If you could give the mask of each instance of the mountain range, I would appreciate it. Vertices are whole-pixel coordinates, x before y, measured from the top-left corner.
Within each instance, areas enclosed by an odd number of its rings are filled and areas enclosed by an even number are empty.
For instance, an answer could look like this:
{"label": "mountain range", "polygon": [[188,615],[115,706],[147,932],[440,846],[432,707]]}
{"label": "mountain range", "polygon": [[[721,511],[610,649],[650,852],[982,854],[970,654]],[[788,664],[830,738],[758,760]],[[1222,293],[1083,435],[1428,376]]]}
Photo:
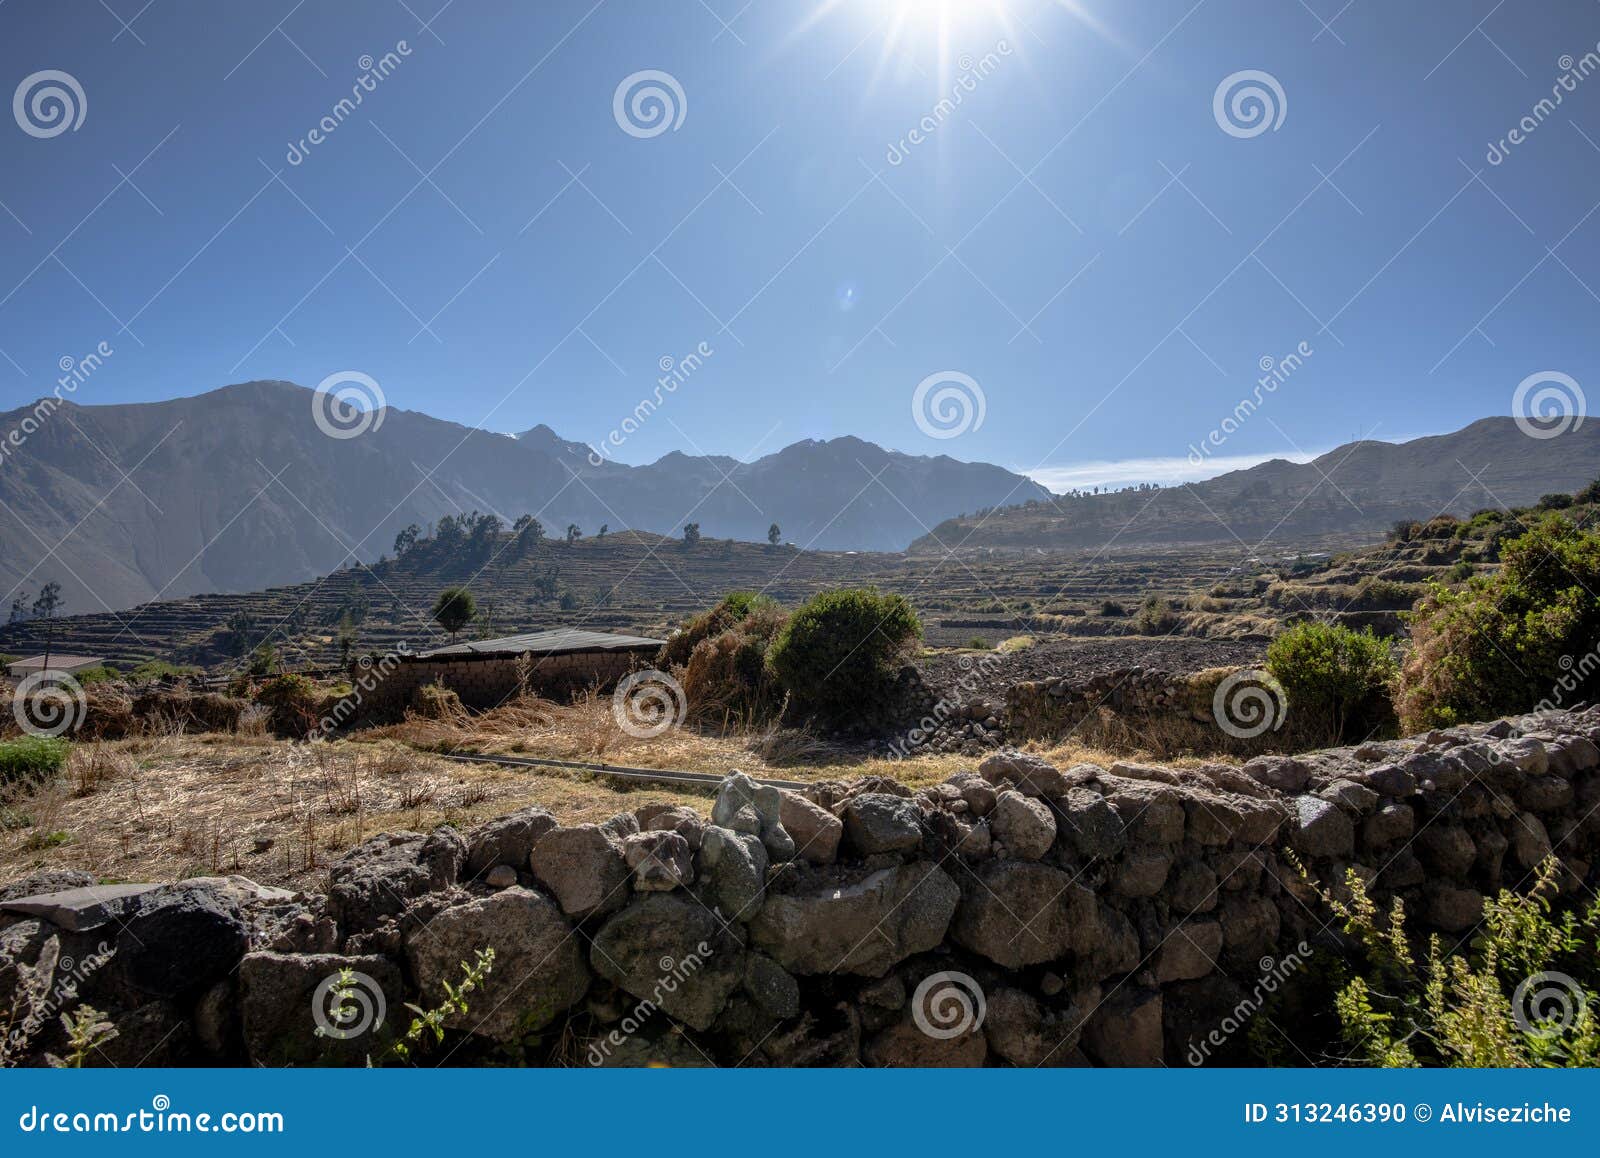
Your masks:
{"label": "mountain range", "polygon": [[0,431],[28,431],[0,460],[0,576],[14,597],[57,579],[70,611],[107,611],[196,593],[246,591],[311,579],[351,561],[371,562],[390,549],[399,530],[475,509],[511,520],[530,512],[557,537],[572,523],[591,536],[602,526],[679,534],[686,523],[699,523],[703,536],[764,541],[773,522],[797,546],[839,550],[899,550],[943,519],[989,505],[1049,496],[1045,487],[994,465],[898,453],[852,437],[799,442],[752,462],[674,452],[642,467],[611,462],[541,425],[515,436],[479,430],[407,410],[385,408],[355,437],[330,437],[314,420],[314,392],[286,381],[255,381],[169,401],[89,406],[66,400],[40,421],[31,406],[0,416]]}
{"label": "mountain range", "polygon": [[1273,541],[1344,532],[1379,532],[1399,522],[1445,513],[1463,516],[1479,509],[1532,506],[1545,494],[1574,492],[1600,477],[1600,423],[1581,423],[1555,436],[1533,437],[1512,417],[1490,417],[1451,433],[1392,443],[1360,439],[1302,464],[1279,458],[1185,486],[1027,500],[998,509],[951,518],[911,545],[912,553],[960,550],[1070,550],[1134,544],[1230,542],[1250,551]]}

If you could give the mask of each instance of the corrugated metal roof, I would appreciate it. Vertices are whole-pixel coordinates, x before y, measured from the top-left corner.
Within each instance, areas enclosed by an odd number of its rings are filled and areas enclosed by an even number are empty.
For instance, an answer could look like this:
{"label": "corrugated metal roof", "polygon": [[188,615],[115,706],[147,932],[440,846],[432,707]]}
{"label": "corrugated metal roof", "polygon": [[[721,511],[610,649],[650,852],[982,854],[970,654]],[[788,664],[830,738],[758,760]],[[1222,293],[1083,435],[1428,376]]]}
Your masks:
{"label": "corrugated metal roof", "polygon": [[477,656],[500,656],[520,654],[526,652],[543,655],[585,651],[630,651],[659,649],[665,640],[614,633],[562,628],[527,633],[493,639],[462,642],[421,653],[417,658],[471,658]]}
{"label": "corrugated metal roof", "polygon": [[[69,673],[83,669],[102,665],[104,660],[97,657],[87,657],[56,653],[49,657],[49,670]],[[45,657],[41,654],[12,662],[8,666],[10,673],[14,675],[42,670],[45,668]]]}

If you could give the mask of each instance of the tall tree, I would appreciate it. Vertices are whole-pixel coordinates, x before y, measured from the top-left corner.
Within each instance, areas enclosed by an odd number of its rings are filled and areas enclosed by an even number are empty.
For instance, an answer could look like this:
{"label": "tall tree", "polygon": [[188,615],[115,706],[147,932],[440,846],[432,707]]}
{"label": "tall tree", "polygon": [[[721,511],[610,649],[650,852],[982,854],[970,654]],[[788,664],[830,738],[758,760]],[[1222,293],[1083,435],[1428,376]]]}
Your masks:
{"label": "tall tree", "polygon": [[781,540],[782,534],[778,523],[774,522],[769,526],[767,534],[767,539],[771,547],[777,547]]}
{"label": "tall tree", "polygon": [[61,595],[61,584],[53,580],[46,583],[41,589],[32,606],[33,618],[44,618],[47,622],[47,635],[44,659],[44,670],[48,671],[53,641],[54,618],[56,610],[64,601]]}

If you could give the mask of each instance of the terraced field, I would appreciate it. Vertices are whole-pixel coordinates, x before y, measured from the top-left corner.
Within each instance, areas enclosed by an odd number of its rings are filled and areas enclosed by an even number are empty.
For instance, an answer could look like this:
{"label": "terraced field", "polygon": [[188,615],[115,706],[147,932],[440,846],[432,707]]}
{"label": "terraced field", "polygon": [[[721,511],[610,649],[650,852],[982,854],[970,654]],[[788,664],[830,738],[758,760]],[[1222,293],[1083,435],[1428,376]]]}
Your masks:
{"label": "terraced field", "polygon": [[[324,667],[338,662],[342,622],[348,622],[354,652],[381,651],[405,643],[416,651],[446,641],[427,614],[441,587],[468,584],[477,598],[480,620],[467,633],[480,637],[572,625],[661,636],[730,589],[761,590],[790,605],[825,587],[869,583],[907,595],[923,619],[929,647],[994,644],[1020,634],[1071,637],[1169,633],[1174,624],[1134,621],[1146,601],[1181,612],[1180,633],[1223,639],[1264,637],[1278,613],[1263,595],[1297,553],[1345,550],[1361,540],[1320,539],[1278,550],[1270,559],[1252,559],[1244,549],[1208,545],[1023,555],[964,554],[943,556],[808,551],[718,540],[695,545],[633,531],[565,543],[546,540],[524,553],[504,534],[476,558],[445,553],[426,541],[399,559],[341,569],[317,581],[252,593],[203,595],[159,602],[116,613],[69,615],[56,621],[53,645],[57,651],[99,656],[124,668],[152,658],[225,672],[260,641],[270,642],[291,667]],[[43,648],[45,627],[35,620],[0,628],[0,651],[27,655]],[[1237,598],[1208,598],[1205,592],[1235,587]]]}

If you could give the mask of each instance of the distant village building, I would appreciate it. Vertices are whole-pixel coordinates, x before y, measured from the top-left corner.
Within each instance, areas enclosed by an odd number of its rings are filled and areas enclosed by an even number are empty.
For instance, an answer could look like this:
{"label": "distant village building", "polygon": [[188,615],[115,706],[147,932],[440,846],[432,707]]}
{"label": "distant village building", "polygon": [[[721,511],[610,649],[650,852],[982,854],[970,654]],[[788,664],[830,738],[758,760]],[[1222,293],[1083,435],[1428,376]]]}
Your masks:
{"label": "distant village building", "polygon": [[664,640],[614,633],[561,628],[491,639],[463,642],[400,658],[375,692],[375,699],[386,708],[408,703],[417,687],[436,683],[456,692],[464,705],[476,708],[493,708],[516,694],[525,676],[530,692],[553,697],[593,686],[605,691],[634,669],[649,666]]}
{"label": "distant village building", "polygon": [[8,664],[8,675],[14,679],[21,679],[46,670],[54,677],[71,675],[84,670],[100,667],[106,662],[100,657],[88,657],[60,654],[50,654],[47,665],[44,654],[17,660]]}

